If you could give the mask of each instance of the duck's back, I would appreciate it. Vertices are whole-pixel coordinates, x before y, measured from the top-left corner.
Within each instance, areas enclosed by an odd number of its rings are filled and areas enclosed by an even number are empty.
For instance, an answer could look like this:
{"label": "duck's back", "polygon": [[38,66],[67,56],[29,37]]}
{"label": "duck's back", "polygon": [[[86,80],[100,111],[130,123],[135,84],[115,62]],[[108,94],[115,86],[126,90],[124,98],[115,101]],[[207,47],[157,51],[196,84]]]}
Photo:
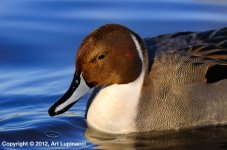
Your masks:
{"label": "duck's back", "polygon": [[[219,54],[222,55],[227,55],[227,27],[220,29],[216,30],[212,30],[201,32],[180,32],[173,34],[160,35],[160,36],[149,38],[145,38],[144,40],[148,49],[148,50],[163,51],[183,51],[190,55],[198,56],[202,56],[215,55],[210,52],[215,49],[222,49],[222,53]],[[225,57],[224,61],[227,61],[227,57]]]}
{"label": "duck's back", "polygon": [[223,124],[227,123],[227,42],[227,28],[216,30],[198,33],[192,32],[184,32],[159,36],[154,38],[149,38],[145,39],[149,55],[149,77],[145,79],[140,103],[138,108],[137,123],[138,130],[141,131],[171,129],[186,128],[218,124]]}

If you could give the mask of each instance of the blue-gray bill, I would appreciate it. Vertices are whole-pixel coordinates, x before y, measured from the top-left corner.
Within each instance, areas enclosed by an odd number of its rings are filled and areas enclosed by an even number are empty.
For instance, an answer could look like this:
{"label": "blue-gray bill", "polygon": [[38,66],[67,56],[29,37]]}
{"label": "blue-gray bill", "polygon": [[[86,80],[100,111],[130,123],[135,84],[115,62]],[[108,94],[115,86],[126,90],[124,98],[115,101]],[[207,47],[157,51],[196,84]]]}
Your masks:
{"label": "blue-gray bill", "polygon": [[85,82],[82,76],[83,75],[76,76],[78,75],[74,75],[73,81],[72,82],[69,88],[65,94],[56,102],[49,108],[48,112],[50,116],[53,116],[61,114],[65,112],[71,108],[81,97],[87,93],[90,89]]}

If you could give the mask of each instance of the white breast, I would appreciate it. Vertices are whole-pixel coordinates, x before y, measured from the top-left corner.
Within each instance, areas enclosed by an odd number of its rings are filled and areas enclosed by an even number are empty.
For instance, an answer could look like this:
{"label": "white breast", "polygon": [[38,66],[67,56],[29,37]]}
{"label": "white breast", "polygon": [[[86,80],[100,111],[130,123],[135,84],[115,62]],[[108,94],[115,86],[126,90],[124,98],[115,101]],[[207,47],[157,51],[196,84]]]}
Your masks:
{"label": "white breast", "polygon": [[135,118],[137,113],[137,109],[139,101],[140,94],[143,81],[144,71],[143,71],[140,76],[139,75],[138,79],[131,83],[127,84],[118,85],[116,84],[109,86],[101,90],[97,95],[93,101],[88,111],[87,120],[89,126],[96,129],[105,132],[118,134],[116,133],[123,133],[136,132],[135,123]]}

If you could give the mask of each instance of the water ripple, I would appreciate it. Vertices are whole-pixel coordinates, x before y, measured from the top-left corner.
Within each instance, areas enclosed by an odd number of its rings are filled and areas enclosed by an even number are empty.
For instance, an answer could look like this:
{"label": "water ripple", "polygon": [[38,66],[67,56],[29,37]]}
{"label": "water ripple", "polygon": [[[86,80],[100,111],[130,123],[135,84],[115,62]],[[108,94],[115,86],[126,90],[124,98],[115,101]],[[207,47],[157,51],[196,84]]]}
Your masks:
{"label": "water ripple", "polygon": [[55,131],[49,131],[45,132],[45,135],[50,138],[57,138],[61,136],[61,134]]}

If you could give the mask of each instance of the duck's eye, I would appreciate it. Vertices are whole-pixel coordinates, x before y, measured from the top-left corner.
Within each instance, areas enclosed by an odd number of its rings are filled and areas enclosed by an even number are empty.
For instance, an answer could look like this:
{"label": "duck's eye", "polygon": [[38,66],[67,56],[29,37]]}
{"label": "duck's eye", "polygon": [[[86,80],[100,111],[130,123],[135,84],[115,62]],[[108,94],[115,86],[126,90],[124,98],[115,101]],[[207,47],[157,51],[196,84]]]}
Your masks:
{"label": "duck's eye", "polygon": [[106,57],[104,56],[106,55],[101,54],[103,55],[98,56],[98,60],[100,60]]}

